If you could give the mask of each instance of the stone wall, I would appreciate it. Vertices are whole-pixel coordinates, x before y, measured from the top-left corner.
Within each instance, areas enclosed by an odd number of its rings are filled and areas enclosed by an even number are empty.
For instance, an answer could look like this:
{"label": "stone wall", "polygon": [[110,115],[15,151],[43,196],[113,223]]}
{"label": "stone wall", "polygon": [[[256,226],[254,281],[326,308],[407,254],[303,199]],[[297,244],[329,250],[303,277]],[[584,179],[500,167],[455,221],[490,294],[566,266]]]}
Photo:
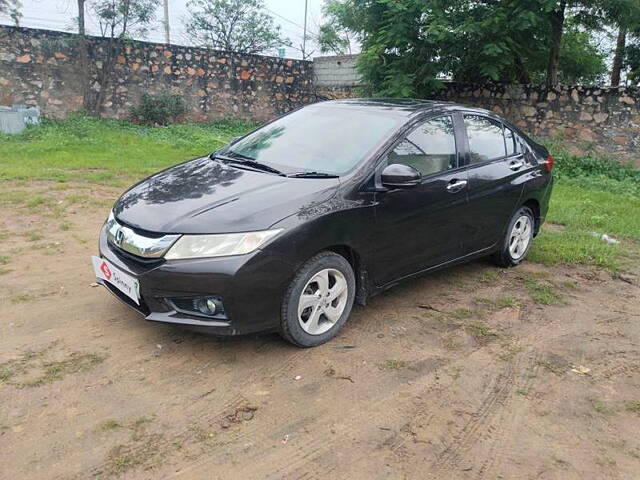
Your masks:
{"label": "stone wall", "polygon": [[[313,88],[313,62],[254,55],[246,55],[196,48],[131,41],[118,43],[115,61],[115,73],[101,107],[104,116],[122,118],[129,116],[129,108],[137,103],[144,92],[154,93],[172,91],[184,95],[190,108],[189,118],[198,121],[231,117],[265,120],[299,106],[316,100]],[[44,114],[51,117],[63,117],[82,108],[80,69],[77,52],[78,37],[74,34],[5,26],[0,26],[0,105],[23,104],[40,107]],[[105,39],[89,38],[91,86],[94,92],[99,89],[98,73],[107,45]]]}
{"label": "stone wall", "polygon": [[488,109],[505,116],[529,134],[541,137],[559,137],[578,153],[592,149],[634,162],[640,167],[640,87],[610,87],[560,86],[551,89],[522,85],[467,85],[447,82],[436,98],[454,102]]}
{"label": "stone wall", "polygon": [[[311,62],[255,55],[244,55],[196,48],[128,41],[119,44],[115,62],[115,74],[102,104],[102,112],[105,116],[121,118],[129,116],[129,108],[136,104],[144,92],[174,91],[183,95],[190,106],[189,118],[197,122],[230,117],[265,120],[320,98],[340,98],[357,96],[359,77],[355,69],[356,56],[320,57]],[[579,87],[562,86],[552,89],[531,86],[491,84],[482,86],[446,83],[436,98],[492,110],[504,115],[531,135],[560,137],[577,152],[594,149],[640,165],[640,87],[617,88]],[[77,35],[16,27],[0,26],[0,105],[23,104],[40,107],[46,116],[61,117],[82,108],[80,69],[77,52]],[[91,88],[96,89],[97,72],[106,47],[105,39],[89,38],[90,62]]]}

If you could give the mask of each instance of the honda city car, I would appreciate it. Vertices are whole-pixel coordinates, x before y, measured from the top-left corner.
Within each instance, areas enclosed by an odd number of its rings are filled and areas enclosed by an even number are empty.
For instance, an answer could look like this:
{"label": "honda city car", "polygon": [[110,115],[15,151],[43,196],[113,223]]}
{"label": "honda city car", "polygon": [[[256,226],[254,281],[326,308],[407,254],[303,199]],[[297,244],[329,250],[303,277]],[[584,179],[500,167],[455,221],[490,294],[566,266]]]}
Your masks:
{"label": "honda city car", "polygon": [[262,126],[209,155],[168,168],[134,185],[115,203],[100,233],[99,255],[92,258],[98,282],[150,321],[176,324],[219,335],[235,335],[277,330],[287,341],[303,348],[319,345],[334,337],[348,320],[355,302],[364,305],[369,297],[418,275],[488,255],[503,268],[519,264],[527,255],[547,213],[552,186],[553,159],[546,149],[494,112],[444,102],[398,99],[351,99],[316,103],[296,110]]}

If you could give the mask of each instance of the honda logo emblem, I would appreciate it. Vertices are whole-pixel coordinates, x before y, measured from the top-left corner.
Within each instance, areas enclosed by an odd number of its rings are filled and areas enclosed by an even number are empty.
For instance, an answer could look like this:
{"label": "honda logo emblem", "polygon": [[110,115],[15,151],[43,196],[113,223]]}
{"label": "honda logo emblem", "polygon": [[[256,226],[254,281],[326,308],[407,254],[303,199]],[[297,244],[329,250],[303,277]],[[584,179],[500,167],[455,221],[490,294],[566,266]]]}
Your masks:
{"label": "honda logo emblem", "polygon": [[120,247],[122,243],[124,238],[124,233],[122,229],[120,227],[116,232],[114,240],[116,245]]}

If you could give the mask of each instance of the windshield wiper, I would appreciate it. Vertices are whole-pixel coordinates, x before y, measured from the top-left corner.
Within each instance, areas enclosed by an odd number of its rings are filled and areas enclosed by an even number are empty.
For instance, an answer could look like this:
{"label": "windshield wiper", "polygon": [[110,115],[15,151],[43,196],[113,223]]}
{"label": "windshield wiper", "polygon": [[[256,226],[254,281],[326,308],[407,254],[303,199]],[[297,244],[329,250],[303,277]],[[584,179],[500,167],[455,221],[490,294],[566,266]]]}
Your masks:
{"label": "windshield wiper", "polygon": [[215,154],[211,157],[214,158],[219,159],[226,163],[233,163],[241,165],[245,165],[254,169],[264,171],[275,174],[281,176],[286,176],[283,172],[279,170],[262,163],[256,161],[247,157],[237,154],[233,157],[228,155]]}
{"label": "windshield wiper", "polygon": [[310,171],[308,172],[301,172],[289,174],[288,177],[299,178],[337,178],[340,176],[324,172]]}

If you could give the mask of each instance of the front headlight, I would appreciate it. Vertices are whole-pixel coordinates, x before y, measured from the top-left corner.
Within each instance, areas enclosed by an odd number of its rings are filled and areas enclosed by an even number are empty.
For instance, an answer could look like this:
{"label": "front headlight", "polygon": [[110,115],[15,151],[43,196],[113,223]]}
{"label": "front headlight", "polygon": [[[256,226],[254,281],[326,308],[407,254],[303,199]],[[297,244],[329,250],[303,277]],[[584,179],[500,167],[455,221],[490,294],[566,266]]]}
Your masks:
{"label": "front headlight", "polygon": [[178,239],[165,255],[165,259],[171,260],[178,259],[216,257],[246,254],[252,252],[280,233],[282,229],[270,230],[253,232],[222,234],[200,235],[184,235]]}

